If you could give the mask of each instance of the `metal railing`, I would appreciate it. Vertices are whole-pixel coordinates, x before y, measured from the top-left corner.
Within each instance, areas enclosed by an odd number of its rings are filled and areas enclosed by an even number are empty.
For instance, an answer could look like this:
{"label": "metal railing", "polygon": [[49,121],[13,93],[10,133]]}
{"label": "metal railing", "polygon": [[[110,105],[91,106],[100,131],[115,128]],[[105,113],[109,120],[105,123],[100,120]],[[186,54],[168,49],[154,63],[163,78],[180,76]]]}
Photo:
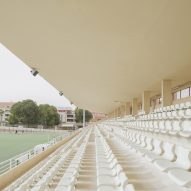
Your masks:
{"label": "metal railing", "polygon": [[0,175],[1,175],[9,171],[30,159],[46,150],[53,145],[64,139],[66,137],[70,135],[71,133],[67,131],[65,134],[54,138],[50,141],[44,144],[41,144],[36,146],[32,149],[31,149],[12,158],[7,160],[0,163]]}
{"label": "metal railing", "polygon": [[50,133],[55,132],[61,132],[64,130],[50,129],[46,129],[40,128],[42,129],[36,128],[32,128],[16,127],[6,127],[0,126],[0,132],[15,132],[17,129],[17,132],[23,133],[21,132],[32,133],[40,132],[38,133],[43,132],[52,132]]}

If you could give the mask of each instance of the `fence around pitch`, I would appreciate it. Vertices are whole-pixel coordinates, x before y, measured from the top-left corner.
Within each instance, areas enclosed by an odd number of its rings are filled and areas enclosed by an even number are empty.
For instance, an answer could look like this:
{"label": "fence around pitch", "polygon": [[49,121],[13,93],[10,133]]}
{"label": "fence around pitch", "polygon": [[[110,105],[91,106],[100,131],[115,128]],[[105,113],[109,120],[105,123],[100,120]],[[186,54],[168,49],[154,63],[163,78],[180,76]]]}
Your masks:
{"label": "fence around pitch", "polygon": [[31,128],[17,127],[1,127],[0,125],[0,132],[15,132],[17,129],[17,132],[26,132],[30,133],[41,132],[63,132],[63,130],[51,129],[45,129],[41,128],[43,129],[35,128]]}
{"label": "fence around pitch", "polygon": [[50,141],[48,143],[42,144],[39,145],[39,149],[38,147],[33,147],[35,148],[31,149],[12,158],[4,161],[0,163],[0,175],[1,175],[16,167],[26,161],[32,158],[38,154],[39,154],[46,150],[53,145],[64,139],[66,137],[70,135],[71,133],[67,131],[65,134],[54,138]]}

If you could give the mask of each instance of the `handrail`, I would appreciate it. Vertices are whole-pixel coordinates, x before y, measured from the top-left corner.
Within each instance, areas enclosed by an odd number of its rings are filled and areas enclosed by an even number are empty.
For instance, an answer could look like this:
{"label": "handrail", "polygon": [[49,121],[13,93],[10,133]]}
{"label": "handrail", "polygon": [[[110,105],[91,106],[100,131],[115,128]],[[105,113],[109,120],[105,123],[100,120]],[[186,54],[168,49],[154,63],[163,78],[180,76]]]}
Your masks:
{"label": "handrail", "polygon": [[38,154],[39,154],[46,150],[51,146],[57,143],[62,140],[71,133],[67,131],[67,133],[63,135],[58,136],[54,138],[50,141],[46,143],[35,146],[34,148],[24,152],[20,154],[15,156],[16,157],[11,158],[0,163],[0,175],[1,175],[9,171],[18,166],[24,162],[32,158]]}
{"label": "handrail", "polygon": [[0,126],[0,132],[15,132],[17,129],[17,131],[22,133],[23,132],[27,132],[31,133],[35,132],[33,133],[38,132],[52,132],[50,133],[55,132],[61,132],[65,130],[51,129],[45,129],[31,128],[17,127],[6,127]]}

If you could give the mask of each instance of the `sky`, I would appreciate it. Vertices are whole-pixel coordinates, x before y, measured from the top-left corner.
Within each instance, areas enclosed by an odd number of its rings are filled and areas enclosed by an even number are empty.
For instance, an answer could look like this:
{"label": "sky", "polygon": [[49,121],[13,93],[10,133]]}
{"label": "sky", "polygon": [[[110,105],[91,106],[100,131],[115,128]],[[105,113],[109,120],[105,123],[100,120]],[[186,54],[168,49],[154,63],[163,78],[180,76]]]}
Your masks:
{"label": "sky", "polygon": [[0,43],[0,102],[15,102],[27,99],[31,99],[38,103],[39,104],[48,104],[53,105],[57,107],[71,107],[70,103],[64,96],[60,96],[58,90],[57,90],[38,74],[35,78],[31,73],[31,69],[26,65],[17,57],[6,48]]}

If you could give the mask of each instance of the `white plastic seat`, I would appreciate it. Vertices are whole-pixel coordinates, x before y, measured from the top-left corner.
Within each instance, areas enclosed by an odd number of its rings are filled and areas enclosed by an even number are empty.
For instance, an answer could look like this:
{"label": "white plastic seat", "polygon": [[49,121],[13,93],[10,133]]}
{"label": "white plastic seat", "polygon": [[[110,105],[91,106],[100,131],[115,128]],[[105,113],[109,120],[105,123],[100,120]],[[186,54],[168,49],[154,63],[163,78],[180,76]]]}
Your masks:
{"label": "white plastic seat", "polygon": [[109,175],[114,177],[114,175],[115,177],[117,173],[113,170],[105,167],[106,168],[100,168],[98,167],[97,171],[98,169],[98,176],[105,175]]}
{"label": "white plastic seat", "polygon": [[153,141],[154,150],[151,152],[146,153],[145,156],[145,157],[148,161],[153,162],[153,160],[158,159],[156,158],[160,158],[160,156],[163,152],[162,145],[162,141],[155,139]]}
{"label": "white plastic seat", "polygon": [[185,138],[190,138],[191,136],[191,120],[190,119],[186,119],[181,122],[182,129],[183,130],[179,132],[180,136],[187,137]]}
{"label": "white plastic seat", "polygon": [[151,162],[155,162],[155,160],[159,159],[163,159],[161,160],[165,159],[169,161],[171,161],[175,160],[176,155],[175,154],[175,145],[171,143],[167,142],[163,142],[161,150],[157,153],[159,154],[152,152],[150,152],[145,155],[146,159]]}
{"label": "white plastic seat", "polygon": [[191,102],[187,102],[186,101],[185,106],[187,109],[190,108],[191,108]]}
{"label": "white plastic seat", "polygon": [[167,133],[171,132],[173,129],[172,124],[172,120],[171,119],[167,119],[165,122],[165,128]]}
{"label": "white plastic seat", "polygon": [[128,184],[124,189],[124,191],[135,191],[135,189],[133,185],[134,184]]}
{"label": "white plastic seat", "polygon": [[[113,186],[109,185],[99,185],[97,189],[99,191],[116,191],[116,190]],[[62,191],[63,191],[63,190],[62,189]]]}
{"label": "white plastic seat", "polygon": [[163,171],[167,171],[173,168],[177,168],[189,170],[191,167],[191,157],[190,159],[191,152],[190,150],[181,146],[176,146],[175,150],[176,156],[176,161],[172,162],[168,161],[170,160],[163,159],[159,159],[155,160],[155,164],[159,169]]}
{"label": "white plastic seat", "polygon": [[146,144],[145,148],[137,147],[136,148],[137,152],[142,155],[144,155],[148,152],[152,150],[153,150],[153,139],[150,137],[146,137]]}
{"label": "white plastic seat", "polygon": [[180,127],[181,121],[178,119],[171,119],[172,130],[169,130],[169,134],[172,135],[178,135],[181,130],[181,125]]}
{"label": "white plastic seat", "polygon": [[168,172],[169,177],[172,179],[178,184],[182,186],[189,187],[191,187],[191,172],[186,171],[181,169],[170,169]]}
{"label": "white plastic seat", "polygon": [[67,185],[60,185],[56,187],[55,190],[56,191],[74,191],[75,189],[73,185],[65,186]]}
{"label": "white plastic seat", "polygon": [[185,117],[191,117],[191,108],[189,108],[185,110]]}

